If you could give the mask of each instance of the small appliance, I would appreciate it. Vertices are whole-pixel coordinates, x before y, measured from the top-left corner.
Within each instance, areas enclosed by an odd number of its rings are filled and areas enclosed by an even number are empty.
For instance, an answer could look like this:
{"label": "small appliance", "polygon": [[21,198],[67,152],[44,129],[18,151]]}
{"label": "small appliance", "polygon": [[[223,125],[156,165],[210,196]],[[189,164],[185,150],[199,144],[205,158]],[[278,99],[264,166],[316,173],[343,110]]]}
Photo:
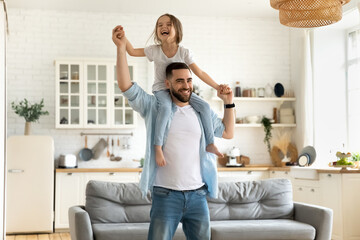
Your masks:
{"label": "small appliance", "polygon": [[68,154],[64,155],[60,155],[58,163],[58,167],[61,168],[77,168],[77,157],[73,154]]}
{"label": "small appliance", "polygon": [[229,157],[228,164],[227,162],[226,166],[231,167],[239,167],[243,165],[239,163],[237,163],[237,157],[240,157],[240,149],[234,146],[235,147],[233,147],[229,150],[227,154]]}

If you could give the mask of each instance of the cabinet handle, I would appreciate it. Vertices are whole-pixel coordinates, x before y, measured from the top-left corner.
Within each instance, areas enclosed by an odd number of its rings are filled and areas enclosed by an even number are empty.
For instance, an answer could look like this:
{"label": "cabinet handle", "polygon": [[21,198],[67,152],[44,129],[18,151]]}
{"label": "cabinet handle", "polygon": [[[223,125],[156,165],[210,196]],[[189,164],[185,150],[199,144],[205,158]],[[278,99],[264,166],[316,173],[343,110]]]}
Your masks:
{"label": "cabinet handle", "polygon": [[300,187],[298,188],[299,190],[300,191],[304,190]]}
{"label": "cabinet handle", "polygon": [[108,174],[111,176],[114,176],[115,174],[116,173],[112,172]]}
{"label": "cabinet handle", "polygon": [[332,177],[332,174],[329,174],[326,176],[331,177]]}
{"label": "cabinet handle", "polygon": [[8,172],[11,173],[22,173],[25,171],[21,169],[9,169]]}
{"label": "cabinet handle", "polygon": [[248,171],[247,174],[250,174],[248,175],[252,174],[252,171]]}
{"label": "cabinet handle", "polygon": [[275,171],[272,171],[272,174],[275,174]]}
{"label": "cabinet handle", "polygon": [[315,192],[315,189],[311,189],[311,192]]}
{"label": "cabinet handle", "polygon": [[73,173],[67,173],[68,176],[72,176]]}
{"label": "cabinet handle", "polygon": [[288,173],[286,170],[285,172],[286,176]]}

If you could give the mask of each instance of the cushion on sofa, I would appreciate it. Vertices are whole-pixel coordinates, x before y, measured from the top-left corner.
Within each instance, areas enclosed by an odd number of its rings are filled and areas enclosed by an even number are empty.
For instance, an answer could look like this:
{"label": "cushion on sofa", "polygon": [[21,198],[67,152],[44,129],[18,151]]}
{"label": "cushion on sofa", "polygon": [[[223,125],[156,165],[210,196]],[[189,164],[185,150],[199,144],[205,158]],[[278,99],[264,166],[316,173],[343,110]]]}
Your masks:
{"label": "cushion on sofa", "polygon": [[314,227],[308,224],[303,223],[288,219],[270,219],[266,220],[238,220],[216,221],[211,221],[211,238],[215,240],[236,240],[240,239],[253,240],[299,240],[311,240],[315,239],[315,234],[316,232]]}
{"label": "cushion on sofa", "polygon": [[86,203],[85,208],[89,215],[92,223],[123,223],[150,222],[151,197],[149,192],[145,198],[142,198],[142,194],[137,183],[116,183],[96,181],[89,181],[86,188]]}
{"label": "cushion on sofa", "polygon": [[292,186],[290,180],[286,179],[266,179],[268,180],[240,182],[233,182],[219,183],[219,194],[217,199],[208,199],[208,203],[210,212],[210,217],[211,221],[228,220],[241,220],[264,219],[276,219],[281,218],[288,219],[292,219],[293,215]]}
{"label": "cushion on sofa", "polygon": [[[121,223],[115,224],[117,223],[108,224],[110,223],[103,224],[97,223],[99,224],[92,224],[93,228],[94,234],[96,240],[120,240],[118,239],[127,240],[142,240],[147,239],[147,236],[149,227],[149,223]],[[185,236],[182,229],[182,224],[180,223],[175,233],[173,240],[186,240]]]}

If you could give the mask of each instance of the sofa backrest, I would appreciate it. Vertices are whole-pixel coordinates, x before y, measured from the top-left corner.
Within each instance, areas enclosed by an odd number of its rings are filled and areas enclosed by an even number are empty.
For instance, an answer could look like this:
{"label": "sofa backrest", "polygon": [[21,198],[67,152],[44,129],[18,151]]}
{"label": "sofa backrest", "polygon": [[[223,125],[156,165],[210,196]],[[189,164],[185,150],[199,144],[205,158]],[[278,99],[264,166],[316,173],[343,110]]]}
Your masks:
{"label": "sofa backrest", "polygon": [[96,181],[93,180],[88,182],[86,189],[86,201],[85,208],[89,215],[92,223],[113,223],[136,222],[149,222],[150,220],[151,197],[149,192],[145,198],[143,198],[137,183],[116,183]]}
{"label": "sofa backrest", "polygon": [[292,186],[290,180],[286,179],[266,179],[268,180],[241,182],[233,182],[219,183],[219,191],[217,199],[208,199],[208,203],[210,212],[210,218],[212,221],[223,220],[241,220],[264,219],[287,218],[289,219],[293,217]]}
{"label": "sofa backrest", "polygon": [[[292,187],[290,180],[284,179],[270,179],[258,181],[219,183],[219,192],[217,200],[208,198],[208,202],[210,213],[210,218],[212,221],[221,220],[263,219],[286,218],[292,218],[293,214]],[[85,208],[89,215],[92,223],[107,223],[146,222],[150,221],[151,198],[150,191],[144,199],[137,183],[119,183],[95,181],[89,181],[86,188],[86,203]]]}

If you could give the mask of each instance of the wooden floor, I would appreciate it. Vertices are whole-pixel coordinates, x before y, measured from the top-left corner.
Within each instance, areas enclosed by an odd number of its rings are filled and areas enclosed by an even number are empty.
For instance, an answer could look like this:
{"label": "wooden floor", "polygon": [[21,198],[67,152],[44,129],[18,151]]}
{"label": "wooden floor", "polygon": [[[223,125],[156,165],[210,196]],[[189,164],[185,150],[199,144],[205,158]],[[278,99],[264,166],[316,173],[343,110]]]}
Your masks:
{"label": "wooden floor", "polygon": [[69,233],[55,233],[53,234],[38,234],[20,235],[8,235],[6,236],[6,240],[71,240],[71,238]]}

